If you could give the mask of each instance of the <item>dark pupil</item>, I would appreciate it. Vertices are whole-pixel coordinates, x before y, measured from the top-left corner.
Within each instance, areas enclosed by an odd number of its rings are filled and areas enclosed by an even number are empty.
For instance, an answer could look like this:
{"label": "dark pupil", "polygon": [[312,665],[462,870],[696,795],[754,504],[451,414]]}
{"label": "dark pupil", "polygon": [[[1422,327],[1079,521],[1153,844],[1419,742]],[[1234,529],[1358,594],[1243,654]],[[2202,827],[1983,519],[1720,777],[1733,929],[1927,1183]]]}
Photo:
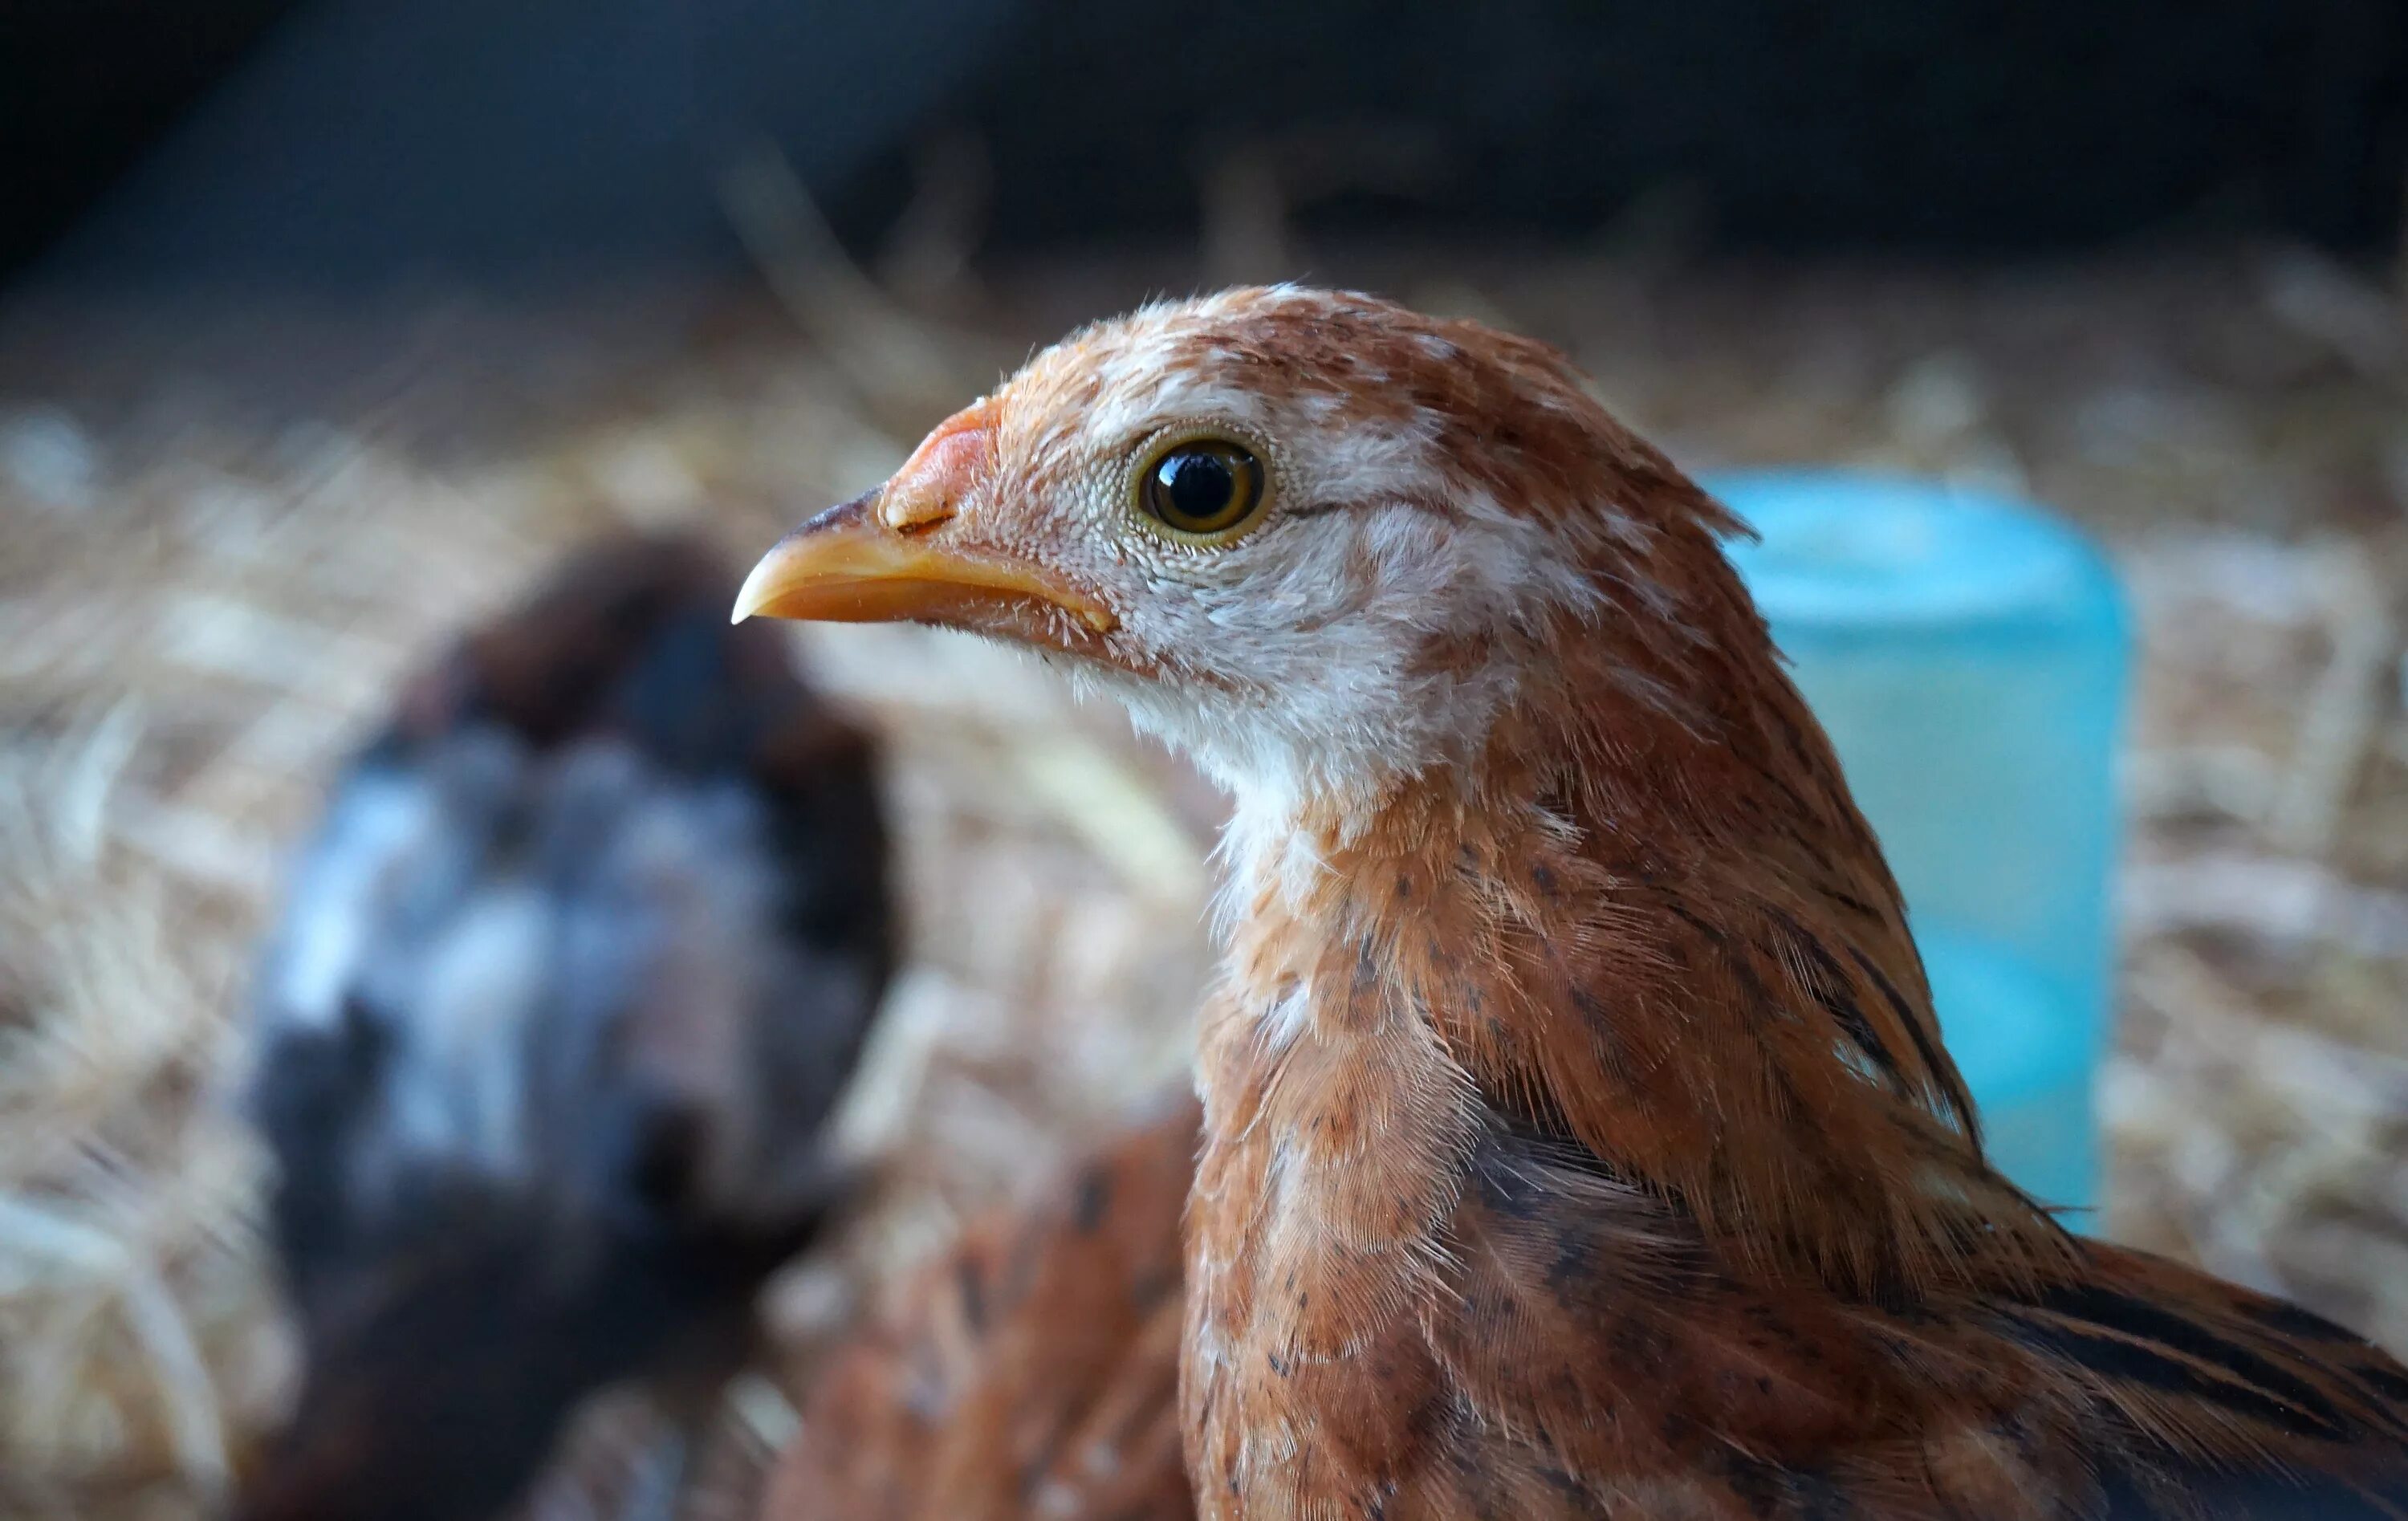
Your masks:
{"label": "dark pupil", "polygon": [[1224,511],[1233,500],[1237,488],[1236,478],[1228,463],[1213,453],[1201,451],[1178,452],[1161,464],[1158,478],[1167,492],[1170,507],[1179,517],[1194,521],[1209,521]]}

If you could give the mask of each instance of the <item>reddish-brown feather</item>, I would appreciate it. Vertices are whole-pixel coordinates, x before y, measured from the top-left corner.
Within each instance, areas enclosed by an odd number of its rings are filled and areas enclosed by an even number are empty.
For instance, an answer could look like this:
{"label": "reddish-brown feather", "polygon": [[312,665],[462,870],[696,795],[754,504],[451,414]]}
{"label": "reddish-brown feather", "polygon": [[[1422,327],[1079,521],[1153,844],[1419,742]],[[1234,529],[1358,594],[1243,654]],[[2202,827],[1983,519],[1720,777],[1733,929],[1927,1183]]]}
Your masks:
{"label": "reddish-brown feather", "polygon": [[977,1223],[953,1251],[911,1280],[884,1322],[839,1355],[808,1399],[801,1433],[781,1458],[761,1514],[765,1521],[1178,1521],[1194,1514],[1182,1457],[1175,1398],[1182,1277],[1180,1227],[1200,1115],[1184,1098],[1171,1112],[1096,1155],[1025,1213],[1002,1212]]}

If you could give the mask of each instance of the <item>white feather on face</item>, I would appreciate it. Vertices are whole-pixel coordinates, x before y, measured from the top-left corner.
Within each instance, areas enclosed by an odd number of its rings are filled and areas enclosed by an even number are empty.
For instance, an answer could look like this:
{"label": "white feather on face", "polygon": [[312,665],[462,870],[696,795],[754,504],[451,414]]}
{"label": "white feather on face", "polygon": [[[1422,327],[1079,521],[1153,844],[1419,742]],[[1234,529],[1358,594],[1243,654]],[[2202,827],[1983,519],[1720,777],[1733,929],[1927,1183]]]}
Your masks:
{"label": "white feather on face", "polygon": [[[1280,813],[1297,798],[1383,785],[1474,748],[1511,690],[1510,662],[1464,657],[1565,610],[1596,610],[1603,593],[1537,517],[1510,508],[1453,466],[1440,440],[1450,417],[1412,401],[1378,354],[1335,352],[1314,374],[1249,341],[1253,324],[1306,310],[1345,313],[1364,299],[1283,288],[1148,309],[1078,336],[1039,356],[996,396],[995,466],[957,507],[961,531],[983,544],[1044,561],[1098,595],[1117,614],[1126,665],[1074,661],[1074,675],[1125,704],[1139,724],[1188,752],[1255,812]],[[1265,463],[1269,503],[1255,527],[1224,545],[1193,546],[1149,530],[1133,505],[1135,477],[1164,441],[1194,434],[1240,442]],[[1430,334],[1412,357],[1424,365],[1465,360],[1447,339]],[[1038,482],[1042,501],[1021,499]]]}

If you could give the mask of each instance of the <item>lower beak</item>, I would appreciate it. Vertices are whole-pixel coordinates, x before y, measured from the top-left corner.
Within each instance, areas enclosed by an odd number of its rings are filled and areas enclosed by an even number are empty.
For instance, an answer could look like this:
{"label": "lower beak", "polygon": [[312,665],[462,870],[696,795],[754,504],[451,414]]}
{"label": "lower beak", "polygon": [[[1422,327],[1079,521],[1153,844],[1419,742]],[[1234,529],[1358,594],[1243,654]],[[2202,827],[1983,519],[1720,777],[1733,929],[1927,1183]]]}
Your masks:
{"label": "lower beak", "polygon": [[780,540],[752,569],[737,596],[732,622],[756,616],[830,622],[910,621],[1003,635],[1030,642],[1077,649],[1111,632],[1118,622],[1101,603],[1046,570],[1020,561],[943,542],[930,534],[906,534],[881,522],[872,494],[823,513]]}

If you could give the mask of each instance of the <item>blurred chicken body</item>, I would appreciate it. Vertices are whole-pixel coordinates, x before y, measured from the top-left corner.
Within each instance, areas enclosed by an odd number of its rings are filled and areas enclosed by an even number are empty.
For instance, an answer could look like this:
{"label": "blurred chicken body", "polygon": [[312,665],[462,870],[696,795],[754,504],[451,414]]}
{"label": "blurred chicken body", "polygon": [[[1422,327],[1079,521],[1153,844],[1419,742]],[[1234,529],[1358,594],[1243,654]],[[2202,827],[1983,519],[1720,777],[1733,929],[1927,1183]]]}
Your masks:
{"label": "blurred chicken body", "polygon": [[689,1426],[749,1350],[752,1299],[763,1279],[807,1242],[834,1196],[820,1128],[856,1057],[891,967],[884,841],[868,743],[795,678],[781,642],[724,626],[728,578],[710,553],[686,540],[645,538],[592,550],[522,609],[477,633],[409,689],[389,725],[346,771],[294,879],[259,976],[251,1110],[279,1163],[272,1231],[304,1342],[305,1382],[291,1427],[251,1466],[240,1509],[251,1519],[466,1521],[497,1513],[523,1490],[580,1396],[638,1375]]}
{"label": "blurred chicken body", "polygon": [[765,1521],[1172,1521],[1193,1514],[1177,1413],[1177,1353],[1182,1326],[1181,1215],[1193,1173],[1200,1111],[1184,1097],[1166,1113],[1111,1144],[1026,1211],[1005,1210],[973,1224],[955,1249],[906,1284],[891,1314],[843,1352],[814,1384],[796,1440],[782,1456],[762,1514]]}
{"label": "blurred chicken body", "polygon": [[1971,1102],[1942,1044],[1896,885],[1717,539],[1738,525],[1658,453],[1613,422],[1555,352],[1471,323],[1430,320],[1368,297],[1281,287],[1159,307],[1076,334],[936,432],[883,489],[806,524],[756,567],[738,610],[807,618],[913,618],[1032,645],[1193,754],[1234,794],[1220,913],[1228,953],[1200,1038],[1203,1149],[1190,1205],[1182,1407],[1198,1510],[1214,1517],[2392,1517],[2408,1513],[2408,1372],[2372,1345],[2315,1316],[2160,1261],[2073,1238],[1985,1164]]}

